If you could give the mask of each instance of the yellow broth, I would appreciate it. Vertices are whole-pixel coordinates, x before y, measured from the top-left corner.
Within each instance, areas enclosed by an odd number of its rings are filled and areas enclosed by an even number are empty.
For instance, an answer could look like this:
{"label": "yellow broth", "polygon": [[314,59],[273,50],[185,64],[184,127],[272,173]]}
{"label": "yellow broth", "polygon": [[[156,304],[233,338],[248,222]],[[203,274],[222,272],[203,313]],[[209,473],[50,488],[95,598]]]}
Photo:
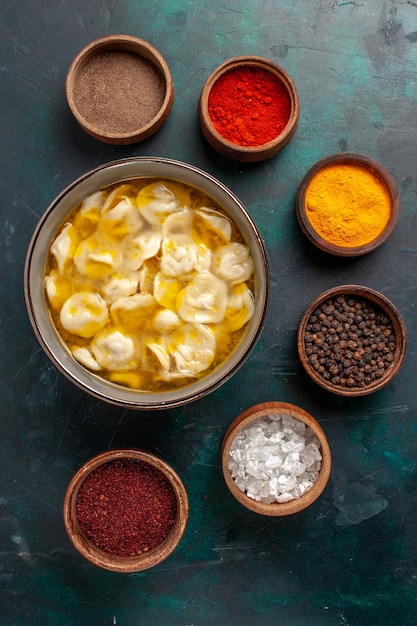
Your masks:
{"label": "yellow broth", "polygon": [[240,342],[253,312],[255,281],[253,263],[249,250],[235,222],[213,199],[197,189],[176,181],[142,178],[112,185],[90,195],[74,208],[58,231],[48,251],[45,275],[46,301],[57,332],[73,355],[84,367],[113,382],[143,391],[162,391],[183,386],[206,375],[225,361]]}

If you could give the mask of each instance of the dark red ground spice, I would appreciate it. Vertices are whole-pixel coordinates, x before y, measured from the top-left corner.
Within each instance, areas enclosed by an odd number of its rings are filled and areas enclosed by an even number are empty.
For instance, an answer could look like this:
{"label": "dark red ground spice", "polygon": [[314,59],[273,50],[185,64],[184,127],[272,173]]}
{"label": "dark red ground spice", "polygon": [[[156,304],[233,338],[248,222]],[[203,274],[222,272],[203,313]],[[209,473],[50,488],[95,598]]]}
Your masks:
{"label": "dark red ground spice", "polygon": [[177,501],[172,487],[160,470],[147,463],[132,459],[118,459],[101,465],[90,473],[81,485],[76,502],[76,514],[80,527],[90,541],[107,553],[123,556],[136,556],[156,548],[169,534],[175,521],[177,510]]}

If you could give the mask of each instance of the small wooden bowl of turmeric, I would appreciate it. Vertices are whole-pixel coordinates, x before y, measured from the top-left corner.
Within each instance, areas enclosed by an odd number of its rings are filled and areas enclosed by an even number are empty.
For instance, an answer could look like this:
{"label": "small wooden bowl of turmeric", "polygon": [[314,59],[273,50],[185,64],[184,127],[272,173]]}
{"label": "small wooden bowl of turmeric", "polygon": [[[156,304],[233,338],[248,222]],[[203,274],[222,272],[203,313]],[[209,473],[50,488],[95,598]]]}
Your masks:
{"label": "small wooden bowl of turmeric", "polygon": [[287,145],[295,133],[299,119],[299,98],[294,82],[283,68],[267,58],[247,55],[231,58],[218,66],[207,79],[200,96],[198,109],[200,126],[203,135],[212,148],[229,159],[244,162],[258,162],[273,157]]}
{"label": "small wooden bowl of turmeric", "polygon": [[400,198],[396,183],[392,175],[378,162],[370,157],[354,153],[340,153],[320,160],[308,170],[299,187],[296,202],[296,213],[301,229],[311,243],[323,251],[336,256],[345,257],[355,257],[369,253],[385,243],[397,225],[400,211]]}

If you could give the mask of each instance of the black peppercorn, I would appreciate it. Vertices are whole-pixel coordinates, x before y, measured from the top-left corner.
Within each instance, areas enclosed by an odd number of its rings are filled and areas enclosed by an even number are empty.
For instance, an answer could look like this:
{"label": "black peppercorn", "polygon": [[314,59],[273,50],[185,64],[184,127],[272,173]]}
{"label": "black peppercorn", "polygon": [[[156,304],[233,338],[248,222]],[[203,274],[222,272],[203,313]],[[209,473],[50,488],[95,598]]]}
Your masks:
{"label": "black peppercorn", "polygon": [[[376,305],[362,297],[340,295],[333,299],[329,298],[315,309],[307,322],[304,343],[305,352],[309,362],[319,376],[337,386],[353,388],[366,386],[383,377],[386,371],[393,363],[396,346],[394,329],[390,320]],[[313,354],[313,350],[318,350],[318,355]]]}

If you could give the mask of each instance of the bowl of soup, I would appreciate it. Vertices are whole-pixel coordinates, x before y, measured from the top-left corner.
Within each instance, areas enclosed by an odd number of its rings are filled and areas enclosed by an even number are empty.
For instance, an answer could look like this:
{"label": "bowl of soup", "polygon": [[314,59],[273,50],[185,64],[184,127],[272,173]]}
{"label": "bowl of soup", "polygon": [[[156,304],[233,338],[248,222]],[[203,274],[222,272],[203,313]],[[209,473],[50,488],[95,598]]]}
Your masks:
{"label": "bowl of soup", "polygon": [[29,318],[40,345],[56,367],[76,385],[96,397],[117,405],[136,409],[163,408],[181,405],[204,396],[226,382],[247,360],[262,331],[269,301],[269,266],[262,238],[250,214],[233,192],[211,175],[191,165],[169,159],[137,157],[111,162],[86,173],[71,184],[54,199],[37,224],[29,245],[25,266],[25,296]]}

